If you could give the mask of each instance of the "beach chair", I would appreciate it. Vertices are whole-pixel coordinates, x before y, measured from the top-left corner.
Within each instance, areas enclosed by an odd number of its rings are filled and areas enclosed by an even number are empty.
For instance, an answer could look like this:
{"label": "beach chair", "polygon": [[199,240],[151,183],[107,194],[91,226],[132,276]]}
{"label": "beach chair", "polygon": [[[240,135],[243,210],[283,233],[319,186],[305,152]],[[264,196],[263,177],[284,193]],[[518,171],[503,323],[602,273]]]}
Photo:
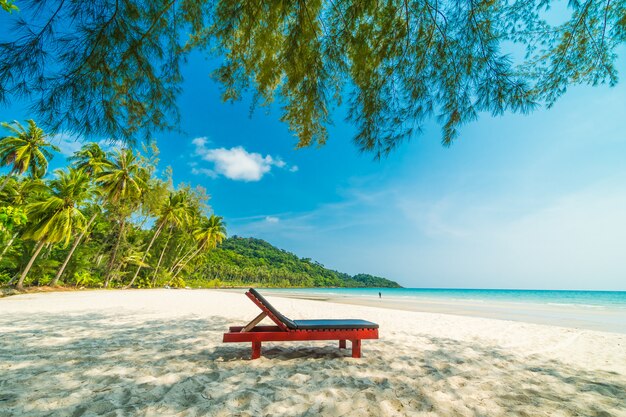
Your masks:
{"label": "beach chair", "polygon": [[[361,358],[361,339],[378,339],[378,324],[363,320],[344,319],[330,320],[326,319],[314,320],[291,320],[279,312],[260,294],[252,288],[245,294],[263,311],[245,326],[234,326],[229,328],[229,332],[223,335],[223,343],[252,342],[252,350],[251,359],[258,359],[261,355],[261,342],[295,341],[338,340],[340,349],[346,347],[346,341],[350,339],[352,347],[352,358]],[[269,317],[276,325],[272,326],[257,326],[265,317]]]}

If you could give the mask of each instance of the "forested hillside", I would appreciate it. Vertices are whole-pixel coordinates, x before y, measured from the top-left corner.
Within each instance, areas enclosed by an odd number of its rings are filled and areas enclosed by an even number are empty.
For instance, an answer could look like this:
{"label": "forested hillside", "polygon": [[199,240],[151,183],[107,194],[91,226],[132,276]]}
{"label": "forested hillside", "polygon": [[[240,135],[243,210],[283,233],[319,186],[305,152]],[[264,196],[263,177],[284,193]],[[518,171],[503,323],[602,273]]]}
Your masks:
{"label": "forested hillside", "polygon": [[276,248],[264,240],[252,238],[243,238],[235,236],[227,239],[217,248],[207,253],[202,264],[187,278],[188,285],[197,286],[241,286],[254,285],[272,287],[400,287],[397,283],[384,278],[363,274],[353,276],[328,269],[322,265],[308,258],[299,258],[295,254]]}

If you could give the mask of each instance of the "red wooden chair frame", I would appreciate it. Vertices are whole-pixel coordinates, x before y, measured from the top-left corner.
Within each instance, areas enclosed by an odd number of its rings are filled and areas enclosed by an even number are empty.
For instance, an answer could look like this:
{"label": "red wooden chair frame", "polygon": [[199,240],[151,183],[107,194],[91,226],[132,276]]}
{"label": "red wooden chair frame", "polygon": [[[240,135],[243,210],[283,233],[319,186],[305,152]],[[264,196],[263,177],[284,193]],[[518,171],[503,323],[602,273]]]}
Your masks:
{"label": "red wooden chair frame", "polygon": [[[229,327],[229,332],[223,335],[223,343],[252,342],[252,350],[251,359],[258,359],[261,355],[261,343],[265,341],[302,341],[339,340],[339,348],[346,348],[346,340],[350,340],[352,347],[352,358],[361,358],[361,339],[378,339],[378,328],[352,329],[318,329],[310,330],[290,329],[252,294],[246,291],[246,294],[263,312],[245,326],[235,326]],[[267,315],[277,326],[260,326],[256,325]]]}

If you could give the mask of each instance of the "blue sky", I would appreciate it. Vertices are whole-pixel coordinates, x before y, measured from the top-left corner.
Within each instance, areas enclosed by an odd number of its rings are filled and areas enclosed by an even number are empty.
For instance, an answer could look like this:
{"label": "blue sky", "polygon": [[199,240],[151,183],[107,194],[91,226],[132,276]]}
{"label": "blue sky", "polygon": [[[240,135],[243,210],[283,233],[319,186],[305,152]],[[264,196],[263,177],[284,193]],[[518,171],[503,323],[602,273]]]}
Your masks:
{"label": "blue sky", "polygon": [[[530,115],[481,116],[479,120],[462,128],[460,137],[449,149],[440,146],[440,130],[436,124],[428,125],[423,135],[412,139],[385,160],[373,161],[370,154],[361,154],[352,143],[353,127],[342,121],[342,108],[336,111],[327,146],[295,150],[296,139],[279,120],[279,107],[259,108],[250,118],[248,102],[222,104],[218,86],[208,77],[212,64],[199,54],[192,56],[185,68],[184,90],[179,100],[184,133],[161,133],[155,137],[161,152],[161,168],[172,165],[175,181],[202,185],[208,190],[215,213],[225,217],[230,235],[256,236],[302,257],[310,257],[331,268],[350,273],[364,272],[388,277],[410,287],[578,289],[626,290],[626,100],[626,85],[572,88],[551,110],[541,109]],[[16,103],[1,110],[1,120],[27,119],[22,103]],[[81,145],[57,139],[67,154]],[[58,156],[51,167],[60,166],[64,158]]]}

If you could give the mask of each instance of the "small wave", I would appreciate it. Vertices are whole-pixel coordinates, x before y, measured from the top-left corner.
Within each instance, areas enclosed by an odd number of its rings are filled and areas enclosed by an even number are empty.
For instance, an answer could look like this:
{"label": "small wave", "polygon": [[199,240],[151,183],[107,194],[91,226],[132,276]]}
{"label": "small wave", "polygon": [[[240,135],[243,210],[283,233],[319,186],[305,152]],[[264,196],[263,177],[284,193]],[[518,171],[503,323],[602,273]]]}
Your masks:
{"label": "small wave", "polygon": [[607,306],[601,305],[581,304],[575,303],[561,303],[549,302],[551,303],[547,303],[547,305],[560,306],[577,307],[588,308],[603,309],[607,308]]}

